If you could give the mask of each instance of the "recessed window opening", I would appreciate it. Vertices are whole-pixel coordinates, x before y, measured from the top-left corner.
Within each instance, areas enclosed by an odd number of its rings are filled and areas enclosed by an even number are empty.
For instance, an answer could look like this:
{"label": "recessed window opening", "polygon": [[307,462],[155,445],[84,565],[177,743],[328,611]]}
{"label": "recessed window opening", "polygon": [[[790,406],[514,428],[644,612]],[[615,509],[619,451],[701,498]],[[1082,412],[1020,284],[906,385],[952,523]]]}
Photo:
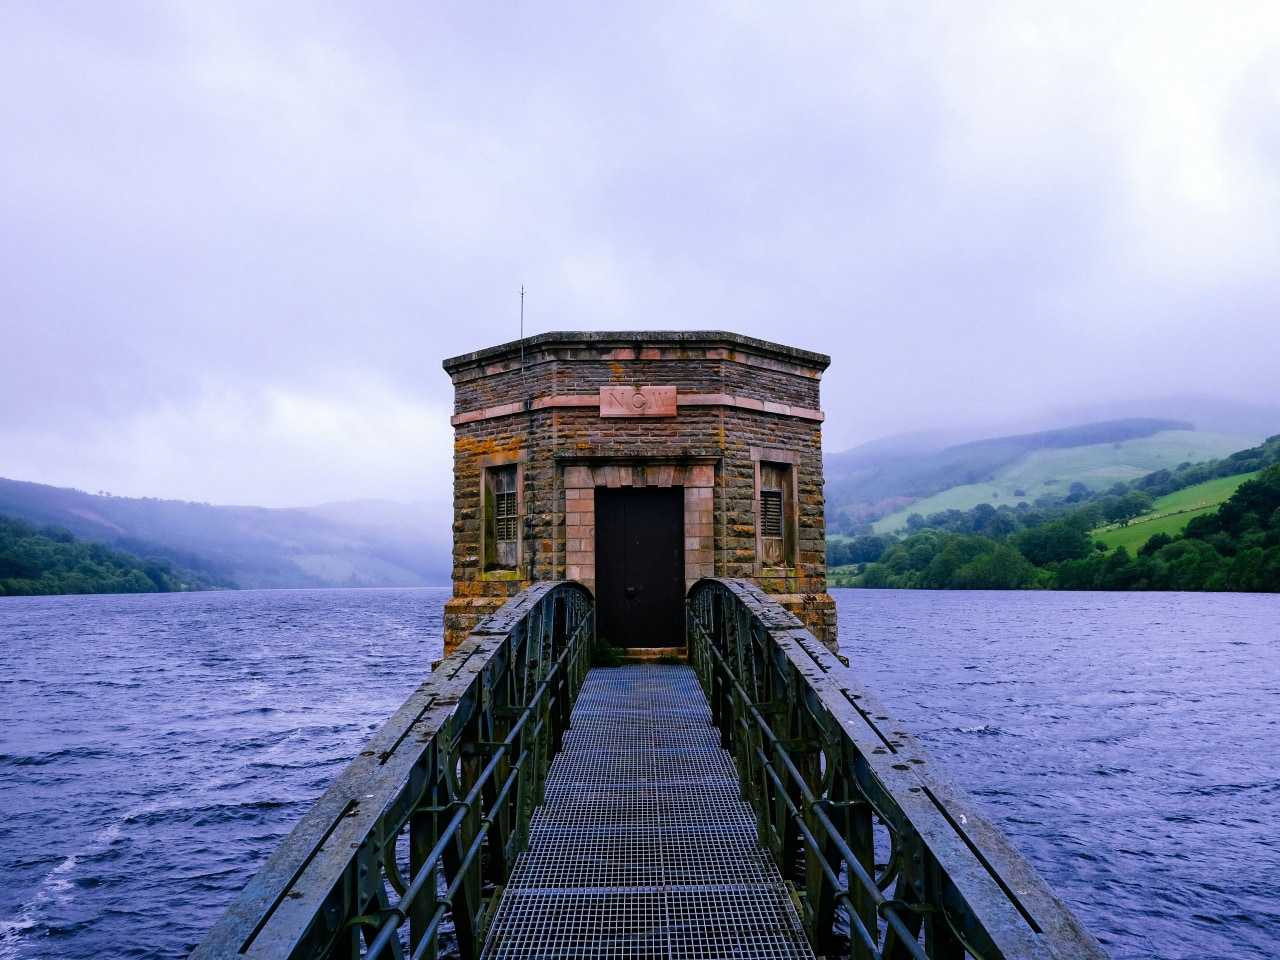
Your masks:
{"label": "recessed window opening", "polygon": [[486,468],[485,473],[484,493],[485,539],[485,570],[513,570],[517,568],[520,536],[519,498],[517,488],[517,469],[515,464]]}
{"label": "recessed window opening", "polygon": [[759,523],[758,532],[759,562],[766,567],[789,567],[795,565],[795,505],[793,464],[762,461],[759,465],[758,484]]}

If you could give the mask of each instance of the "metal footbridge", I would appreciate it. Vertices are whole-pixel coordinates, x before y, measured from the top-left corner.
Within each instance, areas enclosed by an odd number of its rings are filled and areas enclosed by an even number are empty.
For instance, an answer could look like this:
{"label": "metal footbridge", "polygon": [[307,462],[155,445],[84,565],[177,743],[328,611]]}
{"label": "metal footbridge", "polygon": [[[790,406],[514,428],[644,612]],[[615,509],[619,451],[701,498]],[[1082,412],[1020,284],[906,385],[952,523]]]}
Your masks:
{"label": "metal footbridge", "polygon": [[769,854],[759,846],[754,819],[728,752],[722,749],[707,701],[690,666],[638,665],[590,670],[573,711],[570,729],[548,775],[544,800],[533,816],[528,849],[520,855],[501,900],[482,955],[495,958],[554,957],[804,958],[813,956],[783,879]]}
{"label": "metal footbridge", "polygon": [[269,858],[192,956],[196,958],[573,958],[852,957],[861,960],[980,958],[1105,958],[1103,950],[1000,832],[933,768],[928,758],[847,668],[794,618],[748,581],[709,579],[696,583],[687,600],[688,663],[592,667],[595,644],[594,602],[586,589],[569,582],[535,584],[480,624],[407,700]]}

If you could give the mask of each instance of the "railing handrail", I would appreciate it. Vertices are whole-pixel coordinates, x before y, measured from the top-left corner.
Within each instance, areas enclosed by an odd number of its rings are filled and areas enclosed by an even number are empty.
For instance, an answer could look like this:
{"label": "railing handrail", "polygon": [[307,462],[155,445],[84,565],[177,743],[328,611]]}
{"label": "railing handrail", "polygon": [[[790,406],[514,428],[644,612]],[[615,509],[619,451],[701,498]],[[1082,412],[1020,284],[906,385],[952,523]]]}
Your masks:
{"label": "railing handrail", "polygon": [[[804,889],[805,923],[818,953],[830,946],[834,902],[843,901],[848,908],[855,957],[925,955],[917,940],[923,926],[930,957],[972,954],[985,957],[1099,960],[1107,954],[998,828],[976,811],[968,797],[937,772],[920,747],[846,665],[812,635],[799,620],[750,581],[707,578],[689,590],[689,652],[758,815],[762,840],[782,859],[804,853],[807,875],[797,884]],[[891,832],[895,850],[890,864],[875,864],[871,837],[873,813]],[[809,755],[797,763],[788,747]]]}
{"label": "railing handrail", "polygon": [[[400,954],[396,930],[408,918],[416,956],[431,947],[448,900],[452,906],[464,956],[476,953],[484,919],[479,867],[481,847],[508,873],[540,795],[542,778],[567,724],[572,701],[584,677],[594,639],[594,602],[588,589],[571,581],[535,583],[481,622],[388,719],[265,862],[192,955],[192,959],[321,956],[342,938],[363,939],[372,954],[390,944]],[[409,825],[411,879],[406,883],[397,864],[397,843]],[[444,898],[423,887],[443,868],[448,886]],[[386,886],[401,896],[392,905]],[[497,826],[506,838],[487,836]],[[459,915],[460,901],[466,901],[466,916]]]}

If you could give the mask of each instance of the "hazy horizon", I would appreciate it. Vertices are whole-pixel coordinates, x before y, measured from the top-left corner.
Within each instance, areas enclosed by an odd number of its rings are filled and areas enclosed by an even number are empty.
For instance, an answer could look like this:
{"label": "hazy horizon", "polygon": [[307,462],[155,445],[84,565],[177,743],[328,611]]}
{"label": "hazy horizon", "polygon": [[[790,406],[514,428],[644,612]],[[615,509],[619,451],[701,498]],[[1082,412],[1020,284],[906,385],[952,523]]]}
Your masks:
{"label": "hazy horizon", "polygon": [[1280,9],[1268,4],[1053,5],[793,6],[782,12],[731,5],[567,9],[392,6],[360,10],[287,4],[59,9],[37,4],[10,7],[0,45],[0,111],[9,144],[0,155],[0,299],[7,325],[0,355],[0,476],[130,495],[282,507],[379,498],[443,508],[451,496],[451,388],[440,359],[517,337],[520,285],[527,286],[526,334],[562,329],[726,329],[829,353],[834,361],[823,382],[827,451],[906,432],[1000,433],[1060,424],[1089,411],[1184,418],[1186,412],[1149,409],[1173,397],[1273,408],[1280,349],[1274,318],[1280,290]]}

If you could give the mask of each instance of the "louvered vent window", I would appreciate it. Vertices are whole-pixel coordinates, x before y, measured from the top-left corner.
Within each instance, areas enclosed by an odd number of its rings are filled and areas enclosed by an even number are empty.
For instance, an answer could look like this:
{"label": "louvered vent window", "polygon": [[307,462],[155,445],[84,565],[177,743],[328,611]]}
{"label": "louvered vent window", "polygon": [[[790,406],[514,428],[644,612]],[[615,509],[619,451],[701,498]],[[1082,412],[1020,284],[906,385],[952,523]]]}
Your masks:
{"label": "louvered vent window", "polygon": [[512,491],[495,493],[495,529],[496,539],[500,541],[516,541],[518,532],[518,516],[516,492]]}
{"label": "louvered vent window", "polygon": [[761,535],[768,538],[781,538],[783,534],[783,493],[779,490],[762,490],[761,495]]}
{"label": "louvered vent window", "polygon": [[521,522],[518,498],[519,475],[515,464],[486,468],[484,483],[484,513],[485,521],[484,544],[484,569],[489,570],[515,570],[519,561],[519,544],[521,537]]}
{"label": "louvered vent window", "polygon": [[758,464],[757,485],[759,501],[758,562],[766,568],[790,567],[795,564],[795,513],[793,464],[763,461]]}

